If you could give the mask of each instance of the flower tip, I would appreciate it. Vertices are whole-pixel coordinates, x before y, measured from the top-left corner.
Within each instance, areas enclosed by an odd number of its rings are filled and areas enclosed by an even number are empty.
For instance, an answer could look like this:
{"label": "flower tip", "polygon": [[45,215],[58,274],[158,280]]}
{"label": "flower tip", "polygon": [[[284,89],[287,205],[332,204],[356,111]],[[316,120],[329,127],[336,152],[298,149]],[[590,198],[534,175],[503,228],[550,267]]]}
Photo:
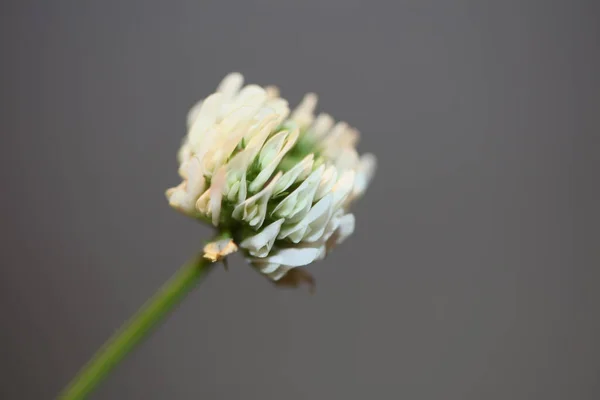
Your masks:
{"label": "flower tip", "polygon": [[353,191],[353,196],[358,197],[362,195],[365,191],[373,177],[376,171],[377,167],[377,159],[372,153],[368,153],[363,155],[360,159],[357,169],[355,183]]}
{"label": "flower tip", "polygon": [[365,153],[361,158],[361,164],[363,164],[365,169],[367,169],[369,172],[374,173],[377,167],[377,159],[375,155],[371,153]]}
{"label": "flower tip", "polygon": [[218,87],[216,92],[227,93],[233,93],[237,92],[242,85],[244,80],[244,78],[242,74],[238,72],[231,72],[224,77]]}
{"label": "flower tip", "polygon": [[[272,99],[276,99],[279,97],[280,93],[279,88],[276,86],[272,85],[265,87],[266,95],[267,93],[267,98]],[[287,100],[285,103],[287,104]]]}
{"label": "flower tip", "polygon": [[318,101],[318,97],[316,93],[312,92],[308,92],[310,93],[306,93],[304,97],[303,102],[306,107],[312,111],[314,110]]}
{"label": "flower tip", "polygon": [[170,199],[176,190],[176,188],[172,187],[174,188],[170,188],[165,191],[165,195],[168,201]]}

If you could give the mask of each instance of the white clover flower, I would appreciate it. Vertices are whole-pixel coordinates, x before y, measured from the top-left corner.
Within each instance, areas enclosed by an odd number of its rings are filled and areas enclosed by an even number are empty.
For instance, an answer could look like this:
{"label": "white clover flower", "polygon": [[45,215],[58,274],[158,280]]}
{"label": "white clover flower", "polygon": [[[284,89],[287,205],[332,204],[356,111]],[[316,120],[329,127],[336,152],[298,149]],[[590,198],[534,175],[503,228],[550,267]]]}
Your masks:
{"label": "white clover flower", "polygon": [[[315,94],[307,94],[299,106],[290,113],[287,101],[279,97],[279,90],[274,87],[262,88],[256,85],[243,86],[243,76],[234,72],[223,79],[216,92],[194,106],[187,115],[188,131],[178,155],[182,184],[166,191],[170,205],[189,216],[212,223],[216,228],[232,233],[233,245],[225,243],[215,247],[239,248],[254,267],[274,281],[278,281],[294,268],[307,265],[326,256],[333,246],[341,242],[353,232],[355,220],[349,209],[350,203],[364,192],[375,170],[375,156],[368,154],[359,156],[355,148],[360,134],[343,122],[335,123],[332,117],[326,114],[314,115],[317,99]],[[210,256],[216,259],[218,251],[213,250]]]}

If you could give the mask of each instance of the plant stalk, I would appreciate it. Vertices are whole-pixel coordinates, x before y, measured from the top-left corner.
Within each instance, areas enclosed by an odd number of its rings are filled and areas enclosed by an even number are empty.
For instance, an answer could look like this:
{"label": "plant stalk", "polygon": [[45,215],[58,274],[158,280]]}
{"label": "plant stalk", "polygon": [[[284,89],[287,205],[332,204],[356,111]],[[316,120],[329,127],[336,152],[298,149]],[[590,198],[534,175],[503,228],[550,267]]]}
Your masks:
{"label": "plant stalk", "polygon": [[175,308],[190,290],[196,286],[200,281],[212,268],[213,263],[201,256],[200,256],[184,264],[174,276],[162,286],[156,294],[146,302],[136,314],[111,338],[103,346],[83,368],[58,397],[61,400],[73,400],[84,399],[119,363],[132,349],[147,337],[152,330],[167,314]]}

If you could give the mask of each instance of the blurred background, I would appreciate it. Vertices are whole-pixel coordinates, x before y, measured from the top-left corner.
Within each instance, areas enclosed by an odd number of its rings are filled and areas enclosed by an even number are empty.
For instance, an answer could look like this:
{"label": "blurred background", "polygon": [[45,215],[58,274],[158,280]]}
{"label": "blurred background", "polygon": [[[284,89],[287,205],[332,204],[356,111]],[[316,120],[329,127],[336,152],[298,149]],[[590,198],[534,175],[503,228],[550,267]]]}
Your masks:
{"label": "blurred background", "polygon": [[320,94],[320,109],[352,124],[362,132],[359,150],[377,154],[380,168],[368,192],[356,208],[357,232],[326,260],[310,267],[317,280],[317,293],[276,289],[235,256],[229,272],[219,269],[95,392],[93,399],[599,399],[600,349],[598,218],[598,145],[600,86],[598,3],[594,1],[393,1],[327,0],[282,1],[4,1],[0,6],[0,268],[0,397],[4,399],[52,399],[105,340],[194,252],[211,231],[169,209],[163,190],[178,184],[176,152],[185,133],[185,116],[190,106],[214,90],[225,73],[238,70],[252,83],[277,85],[294,106],[308,90]]}

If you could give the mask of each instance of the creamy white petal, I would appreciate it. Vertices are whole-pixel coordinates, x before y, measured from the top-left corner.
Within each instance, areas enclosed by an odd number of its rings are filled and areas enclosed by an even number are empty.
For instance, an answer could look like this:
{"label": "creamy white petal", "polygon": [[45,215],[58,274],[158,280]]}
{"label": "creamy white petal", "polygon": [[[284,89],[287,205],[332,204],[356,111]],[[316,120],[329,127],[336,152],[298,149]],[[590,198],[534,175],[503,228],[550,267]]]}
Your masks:
{"label": "creamy white petal", "polygon": [[261,122],[255,129],[251,131],[252,136],[250,137],[244,150],[231,160],[231,164],[236,163],[235,158],[238,157],[245,162],[241,165],[245,170],[254,160],[265,146],[265,142],[269,136],[275,129],[277,126],[277,120],[276,115],[272,114],[264,118]]}
{"label": "creamy white petal", "polygon": [[259,159],[259,163],[261,168],[263,168],[272,162],[276,157],[282,149],[285,141],[289,134],[289,131],[281,131],[272,137],[265,143],[260,152]]}
{"label": "creamy white petal", "polygon": [[243,87],[235,99],[233,103],[235,106],[250,105],[261,105],[265,102],[267,98],[267,94],[265,90],[261,87],[257,85],[253,84]]}
{"label": "creamy white petal", "polygon": [[170,191],[169,201],[171,206],[186,212],[190,212],[194,210],[194,204],[204,189],[205,185],[205,181],[198,158],[194,157],[187,162],[186,169],[187,180],[184,182],[174,190]]}
{"label": "creamy white petal", "polygon": [[292,113],[290,118],[298,124],[301,129],[308,127],[313,121],[314,117],[314,110],[316,106],[318,99],[317,95],[313,93],[307,93],[301,102],[298,106]]}
{"label": "creamy white petal", "polygon": [[171,188],[166,191],[166,195],[168,199],[170,206],[176,209],[184,212],[188,212],[193,211],[193,206],[190,206],[188,198],[187,194],[185,190],[186,186],[186,182],[185,181],[176,187]]}
{"label": "creamy white petal", "polygon": [[204,100],[190,129],[188,135],[189,142],[195,154],[203,154],[202,149],[208,150],[212,140],[217,131],[209,129],[216,123],[219,111],[223,102],[223,96],[219,93],[214,93]]}
{"label": "creamy white petal", "polygon": [[273,110],[277,116],[277,125],[281,124],[289,114],[290,110],[289,109],[288,102],[284,99],[277,98],[279,99],[267,100],[266,106]]}
{"label": "creamy white petal", "polygon": [[226,181],[226,169],[223,167],[221,167],[214,176],[211,182],[210,193],[209,209],[209,213],[212,217],[212,222],[214,226],[218,226],[221,208],[221,204],[223,193],[224,188]]}
{"label": "creamy white petal", "polygon": [[198,198],[195,204],[195,207],[197,211],[208,216],[210,211],[210,188],[209,188]]}
{"label": "creamy white petal", "polygon": [[227,75],[221,82],[217,88],[217,92],[222,93],[225,101],[229,102],[236,96],[243,84],[244,79],[242,75],[239,73],[234,72]]}
{"label": "creamy white petal", "polygon": [[235,137],[239,137],[235,143],[235,146],[241,140],[252,125],[256,122],[254,118],[259,109],[259,106],[245,105],[241,105],[226,113],[221,121],[216,126],[219,132],[218,138],[214,145],[216,147],[228,143]]}
{"label": "creamy white petal", "polygon": [[279,98],[280,92],[278,87],[273,85],[270,85],[266,87],[265,86],[265,90],[269,99],[275,99]]}
{"label": "creamy white petal", "polygon": [[313,126],[311,128],[311,132],[317,140],[318,139],[323,138],[332,128],[334,124],[333,118],[327,114],[323,113],[318,115],[314,122]]}
{"label": "creamy white petal", "polygon": [[203,100],[201,100],[194,104],[190,109],[187,115],[187,128],[189,129],[193,124],[196,118],[199,113],[202,106]]}
{"label": "creamy white petal", "polygon": [[339,151],[334,163],[336,167],[339,171],[355,170],[359,163],[359,156],[357,151],[353,148],[348,147],[343,150],[344,151]]}
{"label": "creamy white petal", "polygon": [[168,200],[174,193],[175,193],[179,190],[183,189],[185,186],[186,182],[181,182],[177,187],[173,187],[166,190],[165,194]]}
{"label": "creamy white petal", "polygon": [[359,137],[358,131],[352,128],[344,121],[340,121],[333,127],[329,133],[324,139],[323,143],[326,147],[330,147],[333,149],[338,148],[355,147]]}
{"label": "creamy white petal", "polygon": [[183,179],[187,179],[187,163],[193,155],[192,149],[188,142],[187,137],[183,142],[177,154],[177,160],[179,161],[180,165],[178,169],[178,173]]}

